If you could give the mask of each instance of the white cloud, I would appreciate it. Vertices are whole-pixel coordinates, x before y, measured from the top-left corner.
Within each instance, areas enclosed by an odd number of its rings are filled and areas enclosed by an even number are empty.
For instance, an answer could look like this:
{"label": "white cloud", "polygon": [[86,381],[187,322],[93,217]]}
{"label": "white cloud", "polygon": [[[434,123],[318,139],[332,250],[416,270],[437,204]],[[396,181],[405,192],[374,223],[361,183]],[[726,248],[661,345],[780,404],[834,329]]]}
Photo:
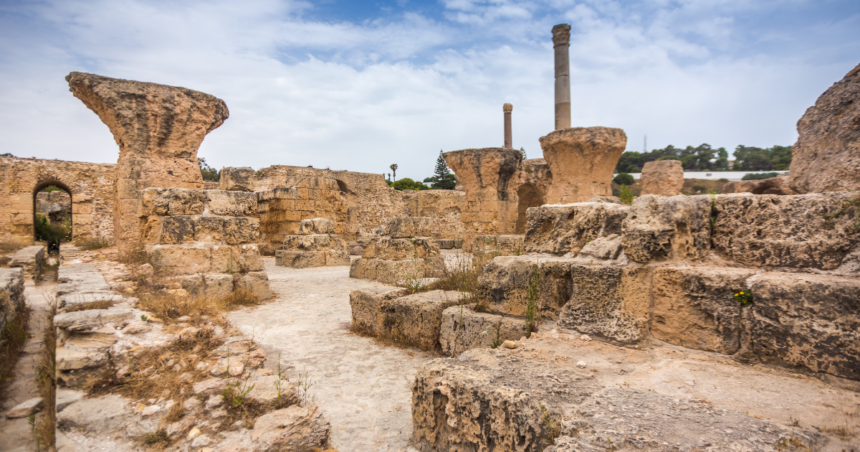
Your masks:
{"label": "white cloud", "polygon": [[[222,97],[230,108],[231,118],[205,140],[199,153],[215,166],[311,165],[370,172],[388,172],[390,163],[399,163],[398,176],[422,179],[430,175],[438,151],[502,145],[502,102],[514,103],[514,146],[525,147],[531,157],[540,156],[538,138],[552,130],[553,60],[549,28],[566,20],[572,24],[571,65],[574,125],[622,127],[628,134],[630,150],[641,150],[642,135],[648,134],[649,148],[707,142],[715,146],[792,144],[795,122],[816,97],[857,63],[857,13],[833,17],[829,26],[810,22],[801,52],[786,51],[801,37],[761,23],[752,40],[748,15],[799,4],[757,3],[755,12],[739,0],[667,2],[648,0],[632,4],[608,1],[517,2],[452,0],[444,2],[443,21],[413,12],[358,23],[315,18],[311,4],[292,2],[144,2],[122,0],[109,2],[64,2],[0,7],[0,139],[0,150],[22,156],[105,162],[116,161],[117,148],[105,125],[69,93],[63,77],[73,70],[188,87]],[[776,50],[770,53],[748,48],[763,41]]]}

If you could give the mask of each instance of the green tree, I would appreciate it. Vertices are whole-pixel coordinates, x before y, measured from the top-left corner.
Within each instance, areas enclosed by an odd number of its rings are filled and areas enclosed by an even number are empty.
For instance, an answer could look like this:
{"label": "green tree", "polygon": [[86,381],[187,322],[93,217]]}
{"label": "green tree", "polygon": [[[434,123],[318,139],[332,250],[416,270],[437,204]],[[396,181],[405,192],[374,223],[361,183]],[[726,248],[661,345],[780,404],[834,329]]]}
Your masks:
{"label": "green tree", "polygon": [[632,185],[635,181],[632,175],[625,173],[619,173],[614,177],[613,182],[620,185]]}
{"label": "green tree", "polygon": [[209,166],[204,158],[200,157],[198,161],[202,177],[204,181],[220,181],[220,172],[214,169]]}
{"label": "green tree", "polygon": [[393,178],[395,182],[396,180],[396,170],[398,169],[398,165],[396,163],[391,165],[390,164],[390,169],[391,169],[393,173]]}
{"label": "green tree", "polygon": [[526,160],[527,159],[527,155],[526,152],[522,146],[520,150],[522,153],[522,160]]}
{"label": "green tree", "polygon": [[414,181],[409,178],[404,178],[392,183],[391,186],[397,190],[413,190],[417,191],[422,190],[427,190],[431,188],[420,182]]}
{"label": "green tree", "polygon": [[456,181],[454,176],[448,168],[443,156],[442,150],[441,149],[436,162],[434,172],[434,176],[425,178],[423,182],[430,183],[433,189],[445,189],[450,190],[454,188],[456,184]]}

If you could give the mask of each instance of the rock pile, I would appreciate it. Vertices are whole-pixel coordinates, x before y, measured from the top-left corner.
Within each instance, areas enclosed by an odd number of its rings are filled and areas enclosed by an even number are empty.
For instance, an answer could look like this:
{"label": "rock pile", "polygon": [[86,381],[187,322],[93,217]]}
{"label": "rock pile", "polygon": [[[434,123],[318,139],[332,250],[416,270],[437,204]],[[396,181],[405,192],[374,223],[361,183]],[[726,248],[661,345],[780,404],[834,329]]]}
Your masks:
{"label": "rock pile", "polygon": [[276,265],[294,268],[304,268],[328,266],[343,266],[351,264],[346,244],[340,236],[334,233],[335,229],[332,221],[324,218],[315,218],[301,221],[297,235],[286,235],[283,244],[283,249],[276,251]]}

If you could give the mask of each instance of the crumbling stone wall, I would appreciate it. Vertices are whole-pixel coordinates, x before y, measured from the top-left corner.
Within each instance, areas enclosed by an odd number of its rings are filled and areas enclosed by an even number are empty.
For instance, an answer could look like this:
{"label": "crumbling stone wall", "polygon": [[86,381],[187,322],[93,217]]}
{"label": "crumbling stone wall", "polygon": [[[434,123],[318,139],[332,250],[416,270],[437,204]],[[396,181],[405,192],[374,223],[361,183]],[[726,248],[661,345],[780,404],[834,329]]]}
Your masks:
{"label": "crumbling stone wall", "polygon": [[120,153],[116,170],[116,195],[114,204],[115,236],[120,247],[134,241],[137,235],[137,203],[139,191],[149,187],[202,188],[202,178],[197,159],[197,151],[205,136],[224,122],[229,115],[227,107],[222,100],[208,94],[184,88],[105,77],[91,74],[72,72],[66,78],[72,92],[108,126],[118,144]]}
{"label": "crumbling stone wall", "polygon": [[261,247],[265,255],[274,255],[276,250],[282,249],[287,237],[299,234],[302,220],[321,218],[331,220],[335,225],[335,233],[342,234],[345,229],[347,217],[346,195],[339,190],[335,179],[322,177],[301,177],[289,179],[283,183],[290,188],[279,188],[251,194],[258,198],[258,214],[261,226]]}
{"label": "crumbling stone wall", "polygon": [[0,237],[4,240],[16,240],[23,244],[32,244],[34,239],[34,210],[36,203],[33,199],[39,191],[49,185],[54,185],[68,191],[71,196],[72,226],[73,239],[95,237],[111,239],[114,231],[113,210],[115,171],[116,165],[9,157],[0,157]]}
{"label": "crumbling stone wall", "polygon": [[236,289],[250,289],[262,299],[270,298],[268,279],[257,245],[260,233],[259,221],[254,215],[258,207],[255,193],[212,190],[168,189],[149,188],[141,191],[138,210],[140,238],[150,262],[156,271],[179,279],[183,287],[191,292],[201,292],[215,299],[226,296]]}
{"label": "crumbling stone wall", "polygon": [[[545,317],[558,319],[558,325],[610,343],[644,348],[652,338],[675,345],[733,356],[738,361],[776,364],[809,372],[820,372],[860,381],[860,240],[854,232],[858,229],[856,195],[849,193],[794,195],[641,196],[630,206],[605,201],[543,206],[529,210],[525,247],[532,254],[497,258],[485,266],[475,295],[487,314],[525,315],[527,295],[537,273],[537,304]],[[738,297],[742,292],[753,300],[742,303]]]}

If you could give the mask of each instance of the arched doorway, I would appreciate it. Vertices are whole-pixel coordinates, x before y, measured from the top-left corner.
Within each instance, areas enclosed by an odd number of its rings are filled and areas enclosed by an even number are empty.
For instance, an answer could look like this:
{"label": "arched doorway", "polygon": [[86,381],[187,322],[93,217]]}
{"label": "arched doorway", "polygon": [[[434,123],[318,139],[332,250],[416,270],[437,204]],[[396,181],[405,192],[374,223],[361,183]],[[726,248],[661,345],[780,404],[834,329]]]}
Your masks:
{"label": "arched doorway", "polygon": [[532,184],[527,183],[520,186],[517,191],[518,199],[518,212],[515,232],[518,234],[525,234],[527,220],[526,213],[528,208],[540,206],[544,204],[543,198],[539,190]]}
{"label": "arched doorway", "polygon": [[73,226],[72,215],[73,215],[71,190],[64,183],[54,180],[40,182],[33,191],[33,236],[35,242],[46,242],[50,253],[58,253],[60,243],[71,241],[73,234]]}

